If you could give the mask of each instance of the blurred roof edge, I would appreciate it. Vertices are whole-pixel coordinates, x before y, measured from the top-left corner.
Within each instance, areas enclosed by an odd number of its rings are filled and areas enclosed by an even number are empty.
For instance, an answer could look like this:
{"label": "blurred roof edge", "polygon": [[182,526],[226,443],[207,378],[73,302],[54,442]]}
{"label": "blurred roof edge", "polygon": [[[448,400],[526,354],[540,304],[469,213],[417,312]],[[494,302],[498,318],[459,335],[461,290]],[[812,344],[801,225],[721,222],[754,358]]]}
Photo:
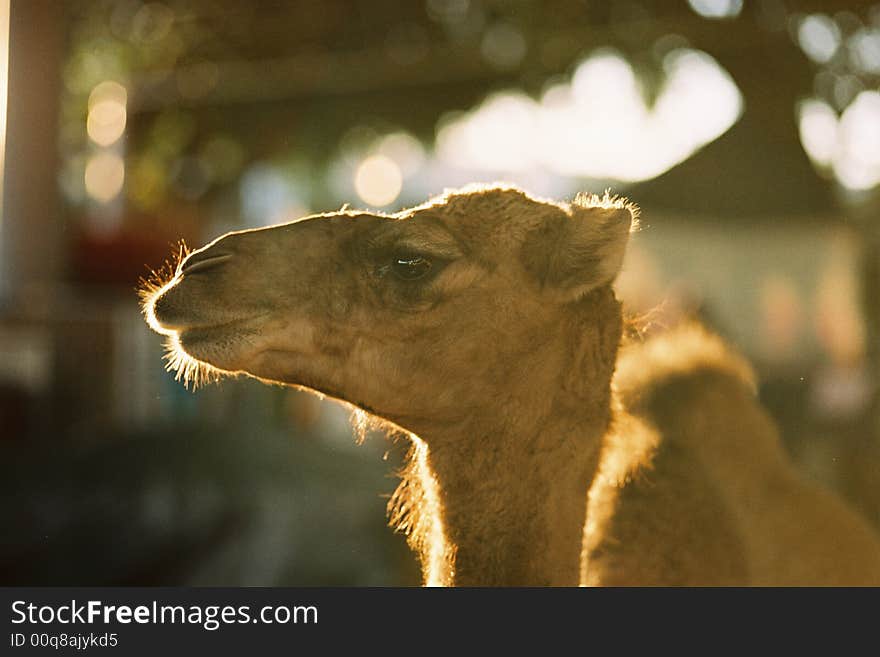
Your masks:
{"label": "blurred roof edge", "polygon": [[626,193],[646,210],[667,211],[744,220],[768,218],[829,217],[840,215],[842,210],[836,200],[831,182],[824,180],[817,175],[796,138],[772,144],[744,118],[725,134],[661,176],[633,186]]}

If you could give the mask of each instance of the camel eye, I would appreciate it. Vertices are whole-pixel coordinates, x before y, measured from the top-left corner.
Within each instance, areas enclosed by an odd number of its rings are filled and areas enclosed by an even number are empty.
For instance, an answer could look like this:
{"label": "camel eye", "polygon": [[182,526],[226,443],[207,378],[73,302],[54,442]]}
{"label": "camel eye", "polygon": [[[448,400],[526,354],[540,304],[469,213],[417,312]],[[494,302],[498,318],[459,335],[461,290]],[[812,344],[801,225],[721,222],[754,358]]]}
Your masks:
{"label": "camel eye", "polygon": [[406,281],[412,281],[420,279],[426,276],[432,270],[432,262],[428,259],[422,256],[416,255],[404,255],[406,256],[394,257],[391,264],[391,269],[395,276],[400,279]]}

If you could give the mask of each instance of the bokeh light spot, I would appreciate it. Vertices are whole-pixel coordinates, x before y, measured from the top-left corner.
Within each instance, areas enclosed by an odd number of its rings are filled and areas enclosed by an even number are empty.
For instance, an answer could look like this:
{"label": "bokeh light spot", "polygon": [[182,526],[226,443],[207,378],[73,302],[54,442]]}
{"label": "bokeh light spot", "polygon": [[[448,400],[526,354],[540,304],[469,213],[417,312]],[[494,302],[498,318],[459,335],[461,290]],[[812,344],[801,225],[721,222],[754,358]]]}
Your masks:
{"label": "bokeh light spot", "polygon": [[363,160],[356,170],[355,177],[355,188],[358,195],[364,202],[371,206],[380,207],[388,205],[398,197],[402,188],[402,174],[400,168],[395,161],[385,155],[373,155]]}
{"label": "bokeh light spot", "polygon": [[124,183],[125,169],[123,159],[117,154],[110,152],[102,152],[90,157],[85,167],[84,179],[85,187],[89,196],[100,203],[106,203],[114,199],[120,192]]}
{"label": "bokeh light spot", "polygon": [[126,113],[127,93],[125,88],[119,83],[107,80],[93,87],[88,100],[87,133],[92,141],[101,146],[107,146],[115,142],[123,135],[126,124]]}
{"label": "bokeh light spot", "polygon": [[742,9],[742,0],[688,0],[688,3],[694,11],[705,18],[714,19],[733,18],[739,15]]}
{"label": "bokeh light spot", "polygon": [[838,49],[841,39],[840,30],[831,18],[822,14],[812,14],[802,19],[798,25],[797,36],[798,42],[802,50],[809,58],[818,63],[828,62]]}

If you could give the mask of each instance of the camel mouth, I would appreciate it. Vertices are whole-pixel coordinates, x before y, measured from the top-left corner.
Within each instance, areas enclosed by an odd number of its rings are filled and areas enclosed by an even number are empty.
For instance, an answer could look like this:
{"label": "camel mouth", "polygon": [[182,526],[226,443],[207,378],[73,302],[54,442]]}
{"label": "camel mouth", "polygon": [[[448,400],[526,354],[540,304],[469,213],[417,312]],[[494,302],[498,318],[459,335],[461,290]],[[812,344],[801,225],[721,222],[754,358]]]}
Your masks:
{"label": "camel mouth", "polygon": [[174,332],[183,346],[205,343],[214,343],[219,342],[228,343],[232,342],[237,338],[245,337],[257,333],[250,325],[269,313],[260,313],[231,319],[215,323],[200,323],[174,329]]}
{"label": "camel mouth", "polygon": [[[158,333],[166,335],[176,334],[181,335],[195,331],[205,332],[229,328],[261,318],[267,312],[255,312],[251,309],[234,311],[225,305],[210,301],[215,295],[205,293],[203,288],[206,279],[202,279],[200,274],[221,264],[232,257],[226,254],[195,262],[185,273],[181,271],[171,280],[147,296],[143,305],[144,315],[150,327]],[[198,274],[194,278],[192,287],[188,283],[189,277],[194,273]]]}
{"label": "camel mouth", "polygon": [[226,335],[238,331],[246,332],[245,327],[252,322],[263,317],[269,313],[252,314],[214,319],[198,317],[185,318],[176,316],[174,321],[165,321],[159,318],[154,311],[153,317],[159,333],[167,334],[174,333],[182,339],[185,337],[189,339],[202,340],[212,339],[218,334]]}

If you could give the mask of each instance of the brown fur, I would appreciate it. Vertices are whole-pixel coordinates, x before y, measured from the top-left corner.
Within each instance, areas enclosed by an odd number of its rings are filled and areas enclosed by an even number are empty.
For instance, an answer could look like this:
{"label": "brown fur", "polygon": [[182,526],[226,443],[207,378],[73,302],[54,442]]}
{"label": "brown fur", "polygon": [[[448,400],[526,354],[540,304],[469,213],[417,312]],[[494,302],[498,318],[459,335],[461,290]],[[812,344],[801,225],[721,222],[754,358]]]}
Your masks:
{"label": "brown fur", "polygon": [[[621,311],[610,286],[620,267],[637,211],[622,198],[582,196],[567,205],[535,199],[512,187],[471,187],[390,216],[344,211],[259,230],[232,233],[189,255],[170,279],[149,290],[144,307],[150,326],[170,337],[171,365],[187,380],[234,372],[305,388],[351,403],[411,436],[411,461],[389,507],[392,522],[408,534],[422,561],[426,583],[446,585],[705,584],[875,582],[880,548],[863,524],[831,496],[805,485],[780,455],[772,428],[743,381],[747,369],[715,339],[695,330],[618,352],[622,330]],[[762,471],[764,476],[735,476],[738,470]]]}
{"label": "brown fur", "polygon": [[[880,585],[880,544],[865,520],[846,507],[838,497],[805,478],[788,460],[773,423],[754,398],[754,377],[747,364],[699,326],[688,325],[626,351],[619,362],[615,383],[627,408],[652,424],[663,438],[665,449],[678,453],[674,461],[691,464],[691,471],[703,473],[712,484],[712,494],[727,524],[735,530],[746,571],[739,582],[760,585]],[[669,481],[673,476],[657,473],[657,480]]]}

